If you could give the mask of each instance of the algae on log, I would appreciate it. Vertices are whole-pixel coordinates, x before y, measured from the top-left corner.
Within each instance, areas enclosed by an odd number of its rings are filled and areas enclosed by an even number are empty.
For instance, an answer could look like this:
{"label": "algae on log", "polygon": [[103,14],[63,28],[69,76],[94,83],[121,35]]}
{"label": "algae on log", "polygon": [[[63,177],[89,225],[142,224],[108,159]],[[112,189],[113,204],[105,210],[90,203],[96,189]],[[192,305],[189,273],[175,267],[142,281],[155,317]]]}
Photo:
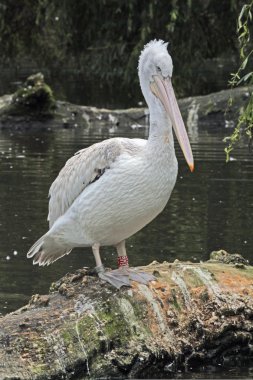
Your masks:
{"label": "algae on log", "polygon": [[51,121],[55,118],[56,101],[54,97],[53,92],[49,86],[45,83],[43,74],[37,72],[37,74],[29,76],[13,95],[6,95],[0,98],[0,129],[29,129],[29,124],[37,127]]}
{"label": "algae on log", "polygon": [[147,286],[133,282],[132,288],[123,288],[119,291],[104,283],[85,269],[81,269],[72,274],[68,274],[56,283],[52,284],[49,295],[34,295],[28,305],[17,311],[0,318],[0,379],[74,379],[87,376],[98,377],[114,376],[119,378],[134,377],[161,377],[174,370],[210,363],[216,364],[240,358],[252,358],[253,320],[253,267],[245,265],[237,269],[234,264],[226,264],[216,261],[196,264],[176,261],[172,263],[153,263],[141,269],[157,275],[157,280]]}
{"label": "algae on log", "polygon": [[14,116],[27,115],[27,116],[31,114],[35,115],[39,115],[52,116],[52,113],[55,108],[55,100],[51,88],[45,83],[43,74],[39,73],[26,78],[27,79],[18,90],[14,93],[6,107],[1,107],[1,116]]}

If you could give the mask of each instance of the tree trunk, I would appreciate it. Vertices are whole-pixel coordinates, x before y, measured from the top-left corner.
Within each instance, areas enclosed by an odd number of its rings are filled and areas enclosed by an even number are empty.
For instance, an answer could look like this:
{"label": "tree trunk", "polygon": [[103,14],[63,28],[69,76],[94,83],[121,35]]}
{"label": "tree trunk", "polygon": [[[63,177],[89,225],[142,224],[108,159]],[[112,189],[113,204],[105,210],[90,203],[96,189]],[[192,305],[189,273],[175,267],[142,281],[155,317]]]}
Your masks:
{"label": "tree trunk", "polygon": [[235,260],[236,264],[227,264],[216,261],[194,264],[189,262],[153,263],[141,269],[156,275],[157,279],[147,286],[133,282],[131,288],[123,288],[118,291],[84,269],[79,270],[73,274],[68,274],[56,283],[52,284],[49,295],[34,295],[28,305],[17,311],[0,318],[0,379],[74,379],[91,376],[95,378],[107,376],[141,378],[168,376],[168,372],[210,363],[215,364],[232,361],[241,357],[250,358],[252,354],[253,310],[253,268]]}

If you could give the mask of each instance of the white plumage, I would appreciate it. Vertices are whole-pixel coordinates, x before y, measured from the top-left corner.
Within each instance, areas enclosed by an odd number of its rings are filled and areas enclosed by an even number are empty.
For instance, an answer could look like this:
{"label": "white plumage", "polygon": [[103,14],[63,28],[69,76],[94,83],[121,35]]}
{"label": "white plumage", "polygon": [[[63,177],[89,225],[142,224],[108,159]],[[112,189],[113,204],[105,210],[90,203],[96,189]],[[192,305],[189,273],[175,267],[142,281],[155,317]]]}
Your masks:
{"label": "white plumage", "polygon": [[100,142],[78,152],[68,160],[56,179],[51,186],[49,193],[50,197],[48,219],[50,228],[48,232],[38,240],[28,252],[28,257],[34,257],[34,264],[48,265],[71,251],[75,247],[92,246],[97,265],[102,266],[99,254],[99,246],[110,245],[115,245],[118,251],[119,256],[126,255],[125,248],[125,240],[142,228],[158,215],[164,208],[169,198],[177,177],[177,162],[175,154],[172,130],[172,123],[191,169],[193,165],[189,142],[185,131],[182,132],[182,123],[175,99],[170,80],[172,73],[172,62],[167,50],[167,44],[155,40],[146,45],[140,57],[139,64],[139,77],[142,90],[150,111],[150,132],[148,140],[121,138],[114,138]]}

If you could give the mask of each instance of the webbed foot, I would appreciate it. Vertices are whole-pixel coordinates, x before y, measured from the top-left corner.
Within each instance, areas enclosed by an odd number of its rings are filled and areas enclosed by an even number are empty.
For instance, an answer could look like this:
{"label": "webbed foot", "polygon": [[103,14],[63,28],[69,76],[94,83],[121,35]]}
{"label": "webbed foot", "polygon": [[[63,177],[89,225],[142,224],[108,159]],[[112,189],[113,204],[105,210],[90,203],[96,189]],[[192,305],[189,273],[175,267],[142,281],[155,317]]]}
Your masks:
{"label": "webbed foot", "polygon": [[131,287],[131,285],[130,281],[135,281],[143,284],[147,284],[151,281],[156,280],[156,278],[152,275],[148,273],[139,271],[135,269],[126,267],[123,267],[116,270],[106,271],[105,270],[103,266],[99,266],[101,267],[96,267],[96,272],[97,270],[98,275],[102,280],[106,281],[118,289],[119,289],[123,286]]}
{"label": "webbed foot", "polygon": [[156,277],[149,273],[144,272],[136,270],[137,269],[132,268],[128,268],[129,274],[129,276],[130,280],[138,282],[144,284],[148,284],[148,282],[156,280]]}

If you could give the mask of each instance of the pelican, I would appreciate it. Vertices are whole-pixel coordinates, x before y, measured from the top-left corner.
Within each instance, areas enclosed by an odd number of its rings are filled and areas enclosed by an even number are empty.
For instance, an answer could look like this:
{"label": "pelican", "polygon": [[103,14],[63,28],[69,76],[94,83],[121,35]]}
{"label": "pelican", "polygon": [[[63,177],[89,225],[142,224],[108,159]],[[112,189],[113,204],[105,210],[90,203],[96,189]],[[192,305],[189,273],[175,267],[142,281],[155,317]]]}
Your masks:
{"label": "pelican", "polygon": [[[125,244],[126,239],[134,234],[154,219],[165,207],[169,199],[177,178],[178,165],[175,153],[172,126],[191,171],[194,167],[193,157],[188,137],[177,103],[171,82],[173,67],[172,60],[167,50],[167,43],[161,40],[153,40],[144,46],[139,58],[138,71],[141,89],[149,109],[150,115],[150,127],[148,139],[112,138],[95,144],[79,151],[68,160],[51,186],[49,192],[49,231],[45,234],[32,246],[27,254],[28,258],[33,257],[33,263],[42,266],[50,264],[67,254],[75,247],[84,247],[91,246],[94,255],[98,276],[117,288],[123,286],[131,286],[130,280],[146,284],[155,278],[147,273],[137,271],[133,268],[129,268]],[[99,252],[101,246],[115,246],[118,254],[118,269],[105,271]]]}

